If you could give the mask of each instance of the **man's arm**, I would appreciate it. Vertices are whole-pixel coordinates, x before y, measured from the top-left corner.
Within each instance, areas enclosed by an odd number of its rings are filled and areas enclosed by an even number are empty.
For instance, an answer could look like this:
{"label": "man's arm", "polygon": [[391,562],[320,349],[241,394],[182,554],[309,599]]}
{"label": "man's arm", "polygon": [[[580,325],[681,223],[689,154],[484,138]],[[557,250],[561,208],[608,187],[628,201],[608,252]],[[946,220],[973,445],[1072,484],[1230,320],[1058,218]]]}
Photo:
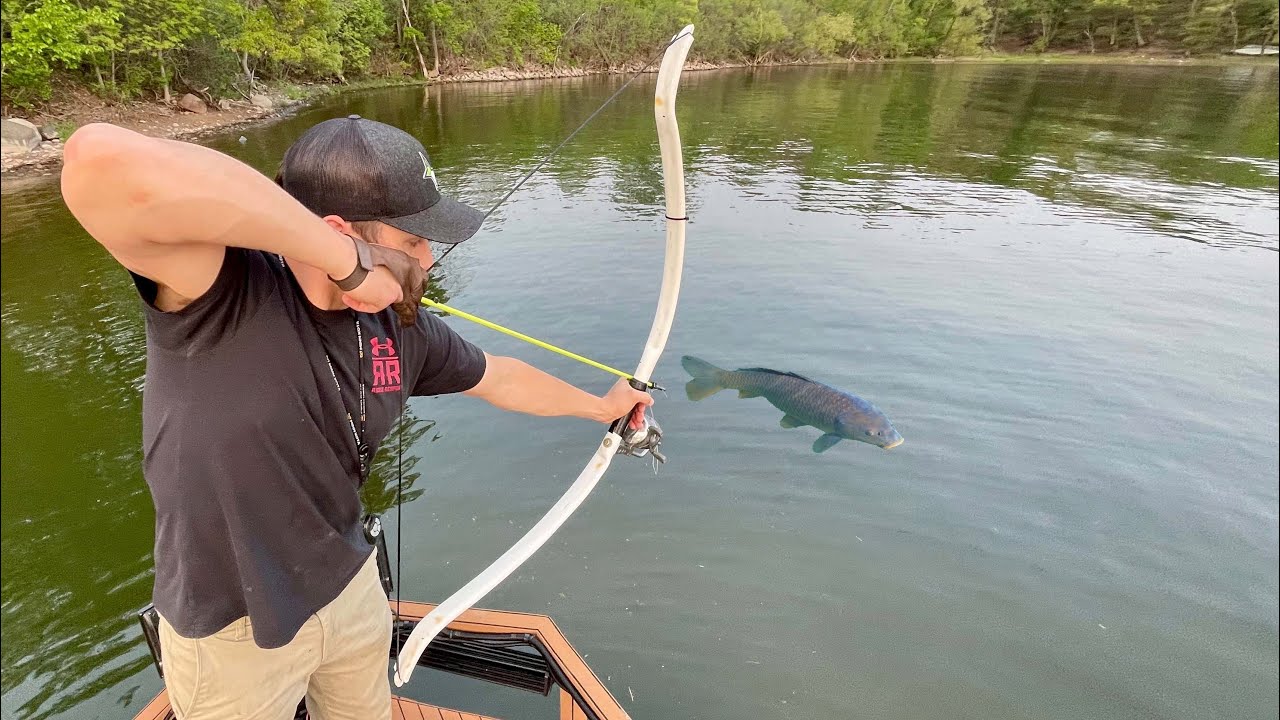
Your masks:
{"label": "man's arm", "polygon": [[647,406],[654,402],[649,394],[634,389],[624,380],[619,380],[604,397],[594,396],[515,358],[486,355],[486,369],[480,383],[463,394],[480,398],[501,409],[539,416],[575,416],[608,424],[629,414],[637,404]]}
{"label": "man's arm", "polygon": [[[93,123],[77,130],[66,142],[61,180],[63,199],[79,223],[125,267],[152,280],[189,302],[207,292],[222,266],[225,246],[233,246],[272,252],[325,271],[330,277],[343,278],[355,267],[356,255],[353,243],[256,170],[222,153],[194,144],[148,137],[120,127]],[[401,297],[400,287],[388,270],[379,266],[351,296],[383,308]]]}

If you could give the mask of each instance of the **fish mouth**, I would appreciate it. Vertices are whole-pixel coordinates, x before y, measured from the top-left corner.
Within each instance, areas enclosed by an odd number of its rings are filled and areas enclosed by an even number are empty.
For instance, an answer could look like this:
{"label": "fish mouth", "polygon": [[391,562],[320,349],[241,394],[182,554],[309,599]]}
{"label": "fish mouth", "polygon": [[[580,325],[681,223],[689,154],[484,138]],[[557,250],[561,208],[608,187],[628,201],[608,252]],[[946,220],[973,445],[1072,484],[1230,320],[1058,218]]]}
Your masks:
{"label": "fish mouth", "polygon": [[891,443],[882,446],[884,450],[889,450],[898,446],[904,443],[905,439],[899,436],[896,440]]}

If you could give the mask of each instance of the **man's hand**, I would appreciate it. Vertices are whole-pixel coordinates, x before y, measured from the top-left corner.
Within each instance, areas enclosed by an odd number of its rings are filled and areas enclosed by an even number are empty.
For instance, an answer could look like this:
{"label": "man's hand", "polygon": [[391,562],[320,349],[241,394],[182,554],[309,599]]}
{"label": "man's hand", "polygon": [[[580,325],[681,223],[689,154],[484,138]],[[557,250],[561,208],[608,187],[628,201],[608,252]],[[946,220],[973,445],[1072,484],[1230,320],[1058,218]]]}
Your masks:
{"label": "man's hand", "polygon": [[626,379],[620,379],[602,399],[602,410],[608,423],[628,415],[631,429],[639,429],[642,425],[643,409],[653,404],[653,398],[649,393],[633,389]]}
{"label": "man's hand", "polygon": [[[403,327],[410,327],[416,322],[419,304],[424,291],[426,274],[416,259],[405,253],[390,247],[370,243],[369,247],[374,268],[354,290],[343,294],[342,301],[356,311],[369,313],[378,312],[390,305],[396,312]],[[358,243],[365,241],[353,238]]]}

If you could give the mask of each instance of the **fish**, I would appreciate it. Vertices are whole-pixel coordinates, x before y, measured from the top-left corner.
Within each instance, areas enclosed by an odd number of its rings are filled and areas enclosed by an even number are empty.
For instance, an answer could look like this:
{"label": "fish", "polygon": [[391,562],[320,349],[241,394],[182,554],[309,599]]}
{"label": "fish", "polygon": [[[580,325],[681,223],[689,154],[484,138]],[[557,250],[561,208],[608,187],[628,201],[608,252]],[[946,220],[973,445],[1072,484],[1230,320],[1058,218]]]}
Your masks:
{"label": "fish", "polygon": [[885,415],[873,404],[852,394],[794,373],[762,368],[746,368],[726,370],[692,356],[682,356],[681,364],[692,378],[686,385],[686,394],[691,401],[699,401],[726,389],[737,390],[740,398],[763,397],[784,414],[780,422],[782,428],[814,427],[824,432],[812,445],[814,453],[823,453],[842,440],[852,440],[871,444],[888,450],[902,444],[904,440]]}

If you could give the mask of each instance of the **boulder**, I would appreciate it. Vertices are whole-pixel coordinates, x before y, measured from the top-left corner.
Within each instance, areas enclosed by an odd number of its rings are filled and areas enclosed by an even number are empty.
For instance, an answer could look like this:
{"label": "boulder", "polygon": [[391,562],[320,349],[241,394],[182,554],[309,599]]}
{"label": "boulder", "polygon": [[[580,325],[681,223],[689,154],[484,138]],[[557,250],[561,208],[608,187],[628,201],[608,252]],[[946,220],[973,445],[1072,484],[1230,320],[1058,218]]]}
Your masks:
{"label": "boulder", "polygon": [[44,140],[55,140],[60,139],[60,132],[54,125],[46,125],[39,128],[39,132]]}
{"label": "boulder", "polygon": [[271,110],[274,106],[274,102],[269,96],[262,94],[253,94],[250,98],[250,103],[255,107],[266,110]]}
{"label": "boulder", "polygon": [[208,108],[205,102],[199,97],[191,93],[187,93],[178,100],[177,105],[180,109],[197,114],[204,114],[208,112]]}
{"label": "boulder", "polygon": [[218,100],[218,106],[219,110],[224,111],[231,110],[233,106],[231,100],[224,98]]}
{"label": "boulder", "polygon": [[42,138],[39,129],[33,124],[26,120],[14,118],[1,120],[0,143],[4,153],[27,153],[41,145]]}

